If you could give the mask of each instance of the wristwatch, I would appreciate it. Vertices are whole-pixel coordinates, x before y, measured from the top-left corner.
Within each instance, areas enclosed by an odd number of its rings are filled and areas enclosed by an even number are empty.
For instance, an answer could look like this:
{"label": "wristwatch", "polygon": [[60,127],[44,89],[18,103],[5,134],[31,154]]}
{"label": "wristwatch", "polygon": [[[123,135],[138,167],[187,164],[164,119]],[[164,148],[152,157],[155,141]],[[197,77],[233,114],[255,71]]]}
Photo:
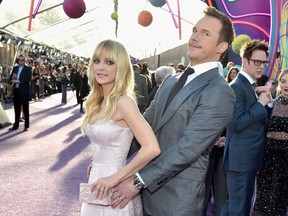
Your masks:
{"label": "wristwatch", "polygon": [[142,184],[142,182],[136,174],[134,177],[134,184],[133,182],[134,187],[138,190],[142,190],[145,186],[143,182]]}

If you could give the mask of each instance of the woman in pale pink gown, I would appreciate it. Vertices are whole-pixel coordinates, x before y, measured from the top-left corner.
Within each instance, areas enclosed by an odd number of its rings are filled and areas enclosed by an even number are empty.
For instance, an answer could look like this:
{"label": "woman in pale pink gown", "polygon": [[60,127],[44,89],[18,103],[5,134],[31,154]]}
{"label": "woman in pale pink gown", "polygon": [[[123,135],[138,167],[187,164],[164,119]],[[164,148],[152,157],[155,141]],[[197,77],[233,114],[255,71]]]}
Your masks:
{"label": "woman in pale pink gown", "polygon": [[[86,113],[82,124],[82,128],[89,138],[92,144],[93,156],[92,162],[87,171],[89,178],[88,182],[91,186],[91,192],[103,203],[97,204],[82,203],[81,216],[139,216],[143,215],[140,196],[136,197],[123,208],[112,208],[111,204],[104,201],[109,201],[113,193],[113,188],[121,182],[133,175],[147,164],[160,153],[159,145],[155,136],[151,128],[144,119],[139,111],[133,94],[134,86],[134,76],[128,53],[122,44],[118,42],[110,40],[105,40],[98,44],[91,58],[88,75],[91,91],[86,101]],[[126,161],[129,149],[134,135],[141,147],[136,156],[126,165]],[[125,201],[125,197],[117,197],[121,201]]]}

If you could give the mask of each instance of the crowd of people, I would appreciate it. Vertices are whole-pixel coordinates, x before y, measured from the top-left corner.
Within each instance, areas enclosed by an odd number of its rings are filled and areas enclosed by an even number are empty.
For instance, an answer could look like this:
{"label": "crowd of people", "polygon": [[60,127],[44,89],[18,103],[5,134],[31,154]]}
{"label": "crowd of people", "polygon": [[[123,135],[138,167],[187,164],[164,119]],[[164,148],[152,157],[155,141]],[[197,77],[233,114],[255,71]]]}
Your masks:
{"label": "crowd of people", "polygon": [[[91,140],[92,158],[87,170],[88,180],[86,190],[81,190],[80,195],[84,199],[81,210],[81,216],[104,215],[131,216],[206,215],[209,202],[213,199],[213,216],[286,216],[288,204],[288,171],[287,167],[288,135],[288,69],[283,69],[279,74],[277,79],[263,76],[264,68],[269,66],[269,47],[266,41],[254,39],[243,44],[240,53],[242,62],[240,70],[233,62],[229,62],[224,71],[220,62],[225,56],[235,36],[233,23],[228,16],[212,7],[207,7],[193,29],[187,45],[187,55],[190,61],[187,67],[183,64],[161,66],[151,73],[146,62],[131,64],[127,50],[120,42],[113,40],[104,40],[98,44],[87,65],[78,65],[71,75],[69,66],[61,66],[55,70],[58,72],[63,104],[67,103],[66,89],[68,85],[75,91],[77,103],[84,114],[81,129]],[[18,65],[13,68],[9,80],[13,83],[15,118],[11,131],[19,128],[21,105],[25,116],[25,130],[29,129],[29,83],[33,83],[34,101],[40,99],[41,68],[22,65],[26,58],[20,54]]]}
{"label": "crowd of people", "polygon": [[75,90],[77,103],[80,107],[79,112],[84,113],[83,103],[90,90],[90,87],[88,83],[87,70],[87,63],[75,64],[76,65],[70,64],[64,65],[60,62],[56,65],[53,63],[49,64],[45,61],[40,61],[36,54],[31,53],[27,55],[21,53],[16,59],[15,65],[11,67],[6,66],[1,68],[0,74],[1,90],[1,103],[13,103],[15,116],[15,121],[10,130],[18,130],[19,122],[24,121],[24,131],[28,131],[30,126],[29,117],[29,105],[30,101],[38,102],[53,94],[58,93],[62,93],[61,101],[58,102],[62,104],[67,104],[67,93],[68,89]]}

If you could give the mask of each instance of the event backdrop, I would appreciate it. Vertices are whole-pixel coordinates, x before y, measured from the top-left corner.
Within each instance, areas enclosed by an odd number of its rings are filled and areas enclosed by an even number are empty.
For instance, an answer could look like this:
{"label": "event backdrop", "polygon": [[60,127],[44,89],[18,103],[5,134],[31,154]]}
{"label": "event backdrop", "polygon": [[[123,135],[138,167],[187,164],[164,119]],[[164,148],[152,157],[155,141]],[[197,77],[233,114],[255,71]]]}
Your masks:
{"label": "event backdrop", "polygon": [[217,7],[221,11],[230,16],[234,24],[236,33],[236,37],[228,53],[228,61],[232,61],[241,66],[241,60],[239,54],[239,48],[248,38],[265,40],[269,43],[270,49],[270,65],[265,69],[265,74],[270,77],[277,77],[280,70],[288,67],[288,51],[287,40],[288,31],[287,27],[288,23],[288,0],[212,0],[206,0],[206,4]]}

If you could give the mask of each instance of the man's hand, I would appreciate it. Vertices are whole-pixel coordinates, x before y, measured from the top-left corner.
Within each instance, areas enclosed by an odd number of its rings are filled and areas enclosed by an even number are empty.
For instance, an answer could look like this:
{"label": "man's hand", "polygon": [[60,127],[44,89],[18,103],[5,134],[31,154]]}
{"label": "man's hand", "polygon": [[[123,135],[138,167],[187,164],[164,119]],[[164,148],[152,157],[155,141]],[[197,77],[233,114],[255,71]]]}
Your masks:
{"label": "man's hand", "polygon": [[20,83],[20,81],[15,79],[12,79],[11,82],[14,83]]}
{"label": "man's hand", "polygon": [[116,208],[119,204],[121,209],[125,207],[130,201],[140,193],[140,191],[135,188],[133,184],[134,180],[134,176],[131,177],[121,182],[120,184],[113,188],[112,202],[113,202],[112,208]]}
{"label": "man's hand", "polygon": [[258,98],[258,101],[265,106],[272,101],[272,98],[271,93],[268,87],[266,86],[259,86],[258,88],[257,86],[255,90],[260,94]]}
{"label": "man's hand", "polygon": [[221,137],[216,141],[215,146],[220,147],[221,147],[225,146],[226,138],[227,137],[223,136]]}

